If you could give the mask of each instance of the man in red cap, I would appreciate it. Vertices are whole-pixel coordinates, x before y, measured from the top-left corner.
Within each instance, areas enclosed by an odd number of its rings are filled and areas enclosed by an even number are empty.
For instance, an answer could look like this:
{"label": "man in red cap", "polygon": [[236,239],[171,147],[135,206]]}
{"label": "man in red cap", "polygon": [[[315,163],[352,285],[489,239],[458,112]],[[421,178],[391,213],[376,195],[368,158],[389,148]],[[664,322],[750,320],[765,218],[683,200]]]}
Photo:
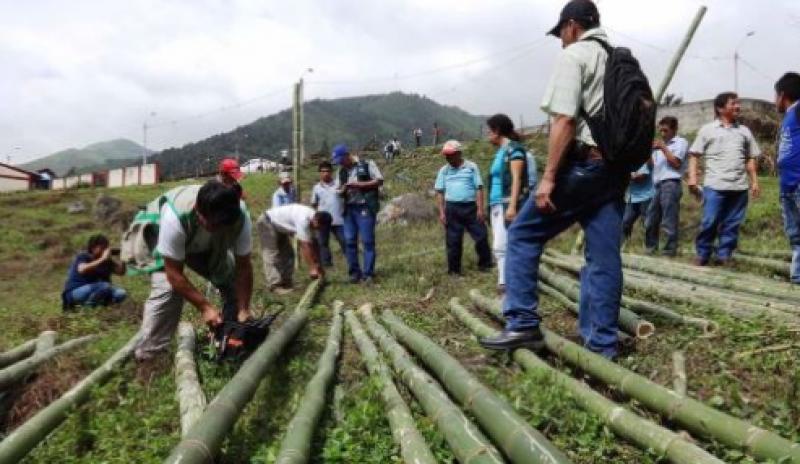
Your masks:
{"label": "man in red cap", "polygon": [[217,180],[225,185],[234,189],[239,193],[240,199],[244,199],[245,196],[242,188],[239,182],[244,176],[236,159],[230,158],[224,158],[219,165]]}

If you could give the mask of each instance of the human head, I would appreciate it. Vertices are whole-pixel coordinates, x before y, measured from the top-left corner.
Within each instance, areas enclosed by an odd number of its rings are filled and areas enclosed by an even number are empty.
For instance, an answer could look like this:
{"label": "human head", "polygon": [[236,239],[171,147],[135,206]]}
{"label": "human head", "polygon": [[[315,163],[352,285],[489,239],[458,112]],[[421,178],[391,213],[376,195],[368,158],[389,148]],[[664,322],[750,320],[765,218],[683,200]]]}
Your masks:
{"label": "human head", "polygon": [[311,222],[311,228],[316,229],[329,228],[332,222],[332,217],[329,212],[323,211],[317,211],[314,215]]}
{"label": "human head", "polygon": [[244,175],[241,171],[238,161],[232,158],[225,158],[220,162],[219,167],[219,173],[222,179],[226,181],[225,183],[228,184],[239,181]]}
{"label": "human head", "polygon": [[227,186],[216,180],[210,180],[200,188],[198,193],[195,206],[195,210],[198,216],[198,219],[202,227],[211,232],[215,231],[222,227],[230,226],[236,223],[241,215],[239,195],[235,189]]}
{"label": "human head", "polygon": [[560,14],[559,21],[547,34],[552,35],[561,39],[563,48],[578,41],[578,40],[584,32],[600,25],[600,15],[595,4],[592,0],[571,0],[565,5]]}
{"label": "human head", "polygon": [[776,102],[776,106],[779,113],[785,113],[790,106],[800,99],[800,74],[792,72],[788,72],[781,77],[775,84]]}
{"label": "human head", "polygon": [[714,102],[714,109],[716,117],[725,119],[731,121],[735,121],[738,117],[741,109],[738,95],[734,92],[723,92],[716,96]]}
{"label": "human head", "polygon": [[95,234],[90,237],[87,243],[87,252],[95,259],[99,258],[108,247],[109,245],[109,240],[105,235],[101,234]]}
{"label": "human head", "polygon": [[290,189],[293,181],[291,176],[289,172],[280,172],[278,178],[279,185],[285,189],[283,190],[287,190]]}
{"label": "human head", "polygon": [[335,146],[332,152],[332,163],[334,164],[341,165],[345,167],[349,167],[352,163],[350,151],[348,147],[344,144],[340,144]]}
{"label": "human head", "polygon": [[453,166],[457,166],[461,163],[462,157],[462,145],[456,140],[448,140],[443,146],[441,153],[446,159],[449,164]]}
{"label": "human head", "polygon": [[520,141],[520,136],[514,129],[513,121],[506,114],[495,114],[489,118],[486,122],[489,132],[489,141],[496,146],[502,145],[504,138],[515,141]]}
{"label": "human head", "polygon": [[677,134],[678,128],[678,121],[676,117],[670,116],[665,116],[659,121],[658,128],[659,132],[661,136],[665,141],[669,141]]}
{"label": "human head", "polygon": [[332,179],[332,171],[333,169],[331,163],[327,161],[322,161],[324,162],[319,163],[318,168],[320,179],[322,182],[329,183]]}

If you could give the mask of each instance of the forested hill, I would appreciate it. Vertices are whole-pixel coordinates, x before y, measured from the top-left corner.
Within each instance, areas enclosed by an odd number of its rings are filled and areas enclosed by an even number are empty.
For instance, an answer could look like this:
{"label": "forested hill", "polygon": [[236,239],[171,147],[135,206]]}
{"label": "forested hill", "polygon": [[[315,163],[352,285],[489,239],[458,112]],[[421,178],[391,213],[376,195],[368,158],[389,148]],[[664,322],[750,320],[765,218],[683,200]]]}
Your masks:
{"label": "forested hill", "polygon": [[[472,139],[479,136],[480,127],[484,118],[472,115],[456,107],[441,105],[424,96],[395,92],[395,93],[328,100],[313,100],[305,102],[305,145],[308,153],[328,152],[333,145],[344,142],[358,148],[381,143],[393,136],[397,136],[406,147],[412,143],[412,130],[418,127],[423,130],[423,144],[432,143],[433,126],[436,122],[443,132],[442,137]],[[175,177],[213,169],[218,159],[238,152],[242,160],[259,157],[277,159],[281,150],[291,148],[292,126],[292,113],[290,108],[276,114],[261,118],[245,126],[178,148],[171,148],[157,154],[154,158],[159,162],[166,177]]]}

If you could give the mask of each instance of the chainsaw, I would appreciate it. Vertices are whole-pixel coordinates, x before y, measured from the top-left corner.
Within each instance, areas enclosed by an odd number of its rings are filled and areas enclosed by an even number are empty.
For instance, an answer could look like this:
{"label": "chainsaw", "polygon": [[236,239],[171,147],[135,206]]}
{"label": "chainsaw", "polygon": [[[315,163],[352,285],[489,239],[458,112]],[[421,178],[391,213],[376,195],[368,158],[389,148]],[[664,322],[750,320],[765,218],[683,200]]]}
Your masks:
{"label": "chainsaw", "polygon": [[234,320],[225,321],[210,330],[209,340],[213,353],[212,357],[218,362],[229,361],[237,362],[245,359],[260,346],[269,333],[270,326],[280,313],[280,311],[273,314],[242,322]]}

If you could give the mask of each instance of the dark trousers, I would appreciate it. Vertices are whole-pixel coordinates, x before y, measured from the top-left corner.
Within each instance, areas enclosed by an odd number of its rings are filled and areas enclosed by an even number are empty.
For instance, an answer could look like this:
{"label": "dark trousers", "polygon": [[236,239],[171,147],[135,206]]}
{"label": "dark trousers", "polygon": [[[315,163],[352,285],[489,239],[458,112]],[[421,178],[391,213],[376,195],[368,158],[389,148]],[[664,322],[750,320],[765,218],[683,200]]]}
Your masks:
{"label": "dark trousers", "polygon": [[[719,259],[724,260],[730,259],[737,246],[739,228],[745,217],[748,200],[748,190],[736,191],[721,191],[703,187],[703,216],[700,229],[695,241],[697,257],[703,261],[708,261],[715,251]],[[714,243],[718,237],[719,241],[718,246],[715,250]]]}
{"label": "dark trousers", "polygon": [[611,174],[602,160],[578,161],[568,160],[557,176],[555,190],[551,197],[557,208],[555,212],[543,213],[538,210],[532,197],[527,200],[509,228],[505,267],[506,291],[503,308],[507,329],[517,331],[538,327],[541,318],[538,312],[538,279],[540,258],[548,241],[576,222],[580,224],[586,235],[585,265],[581,273],[579,327],[587,348],[608,357],[616,355],[619,310],[622,291],[622,265],[620,253],[624,204],[619,188],[623,181],[618,175]]}
{"label": "dark trousers", "polygon": [[645,223],[645,246],[650,251],[657,251],[659,244],[659,231],[662,230],[666,238],[663,250],[664,255],[673,255],[677,254],[679,235],[679,221],[680,201],[682,194],[682,185],[680,179],[670,179],[659,182],[655,187],[655,194],[648,211]]}
{"label": "dark trousers", "polygon": [[[348,263],[348,273],[351,278],[359,279],[374,276],[376,259],[375,236],[376,215],[372,213],[366,205],[348,205],[345,211],[344,224],[345,252]],[[359,261],[358,242],[360,238],[363,248],[363,269]]]}
{"label": "dark trousers", "polygon": [[342,225],[331,225],[326,227],[322,227],[318,230],[317,235],[320,251],[320,258],[323,266],[332,266],[332,255],[330,247],[330,239],[331,235],[335,238],[338,243],[343,254],[345,254],[346,250],[344,234],[344,229]]}
{"label": "dark trousers", "polygon": [[469,233],[475,244],[475,250],[478,257],[478,266],[482,269],[490,268],[492,264],[492,258],[488,238],[487,226],[477,220],[477,206],[475,202],[447,202],[445,206],[446,224],[446,240],[448,269],[448,273],[460,273],[463,243],[463,238],[465,230]]}
{"label": "dark trousers", "polygon": [[644,201],[635,203],[627,202],[625,208],[623,219],[623,234],[626,239],[630,237],[632,233],[632,229],[636,221],[640,217],[645,218],[651,203],[650,199]]}

